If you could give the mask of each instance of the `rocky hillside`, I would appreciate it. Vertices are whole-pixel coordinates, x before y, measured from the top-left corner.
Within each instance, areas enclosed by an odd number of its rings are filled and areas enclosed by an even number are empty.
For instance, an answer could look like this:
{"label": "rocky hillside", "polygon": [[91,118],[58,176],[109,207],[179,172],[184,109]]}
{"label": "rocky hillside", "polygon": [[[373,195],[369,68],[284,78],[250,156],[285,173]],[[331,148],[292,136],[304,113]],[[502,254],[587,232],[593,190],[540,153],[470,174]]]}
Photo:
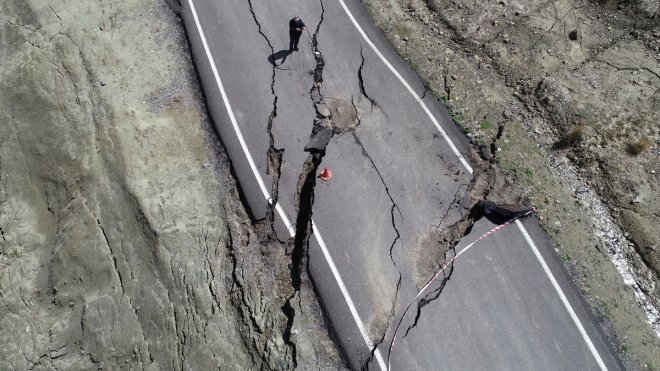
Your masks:
{"label": "rocky hillside", "polygon": [[162,370],[203,369],[281,369],[337,366],[339,358],[320,321],[320,311],[309,288],[301,291],[300,305],[284,313],[281,308],[292,292],[284,246],[264,239],[254,231],[240,203],[224,152],[210,129],[180,21],[162,1],[72,1],[8,0],[0,2],[0,213],[0,369],[139,369]]}
{"label": "rocky hillside", "polygon": [[558,251],[592,306],[594,312],[616,348],[630,367],[660,367],[660,254],[657,249],[660,244],[660,189],[658,185],[660,144],[660,3],[656,0],[617,1],[593,0],[526,1],[508,0],[477,1],[471,0],[364,0],[376,22],[397,49],[428,83],[428,88],[445,101],[457,124],[462,126],[482,157],[499,165],[515,183],[523,187],[528,202],[538,207],[545,229],[557,244]]}

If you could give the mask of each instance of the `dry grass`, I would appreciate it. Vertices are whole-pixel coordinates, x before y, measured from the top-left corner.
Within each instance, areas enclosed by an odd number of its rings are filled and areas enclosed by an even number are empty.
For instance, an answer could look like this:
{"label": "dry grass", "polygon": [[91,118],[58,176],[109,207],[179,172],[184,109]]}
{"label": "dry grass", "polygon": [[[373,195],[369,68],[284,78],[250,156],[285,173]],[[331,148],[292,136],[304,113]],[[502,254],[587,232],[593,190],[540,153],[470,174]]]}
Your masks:
{"label": "dry grass", "polygon": [[636,156],[646,151],[651,147],[651,143],[649,139],[646,137],[641,137],[640,139],[634,142],[631,142],[627,144],[626,150],[628,154],[632,156]]}
{"label": "dry grass", "polygon": [[560,148],[565,148],[574,146],[578,144],[582,139],[584,135],[586,130],[586,126],[582,124],[576,124],[562,136],[556,146]]}

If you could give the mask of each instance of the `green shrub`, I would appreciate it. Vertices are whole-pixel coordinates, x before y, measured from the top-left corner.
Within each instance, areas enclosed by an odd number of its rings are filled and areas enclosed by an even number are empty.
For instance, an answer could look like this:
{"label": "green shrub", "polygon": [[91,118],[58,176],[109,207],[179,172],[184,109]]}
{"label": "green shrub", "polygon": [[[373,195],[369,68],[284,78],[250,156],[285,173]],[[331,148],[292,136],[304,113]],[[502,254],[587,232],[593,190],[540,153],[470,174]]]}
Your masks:
{"label": "green shrub", "polygon": [[480,128],[484,130],[487,130],[492,128],[493,127],[491,122],[489,120],[485,119],[480,122]]}

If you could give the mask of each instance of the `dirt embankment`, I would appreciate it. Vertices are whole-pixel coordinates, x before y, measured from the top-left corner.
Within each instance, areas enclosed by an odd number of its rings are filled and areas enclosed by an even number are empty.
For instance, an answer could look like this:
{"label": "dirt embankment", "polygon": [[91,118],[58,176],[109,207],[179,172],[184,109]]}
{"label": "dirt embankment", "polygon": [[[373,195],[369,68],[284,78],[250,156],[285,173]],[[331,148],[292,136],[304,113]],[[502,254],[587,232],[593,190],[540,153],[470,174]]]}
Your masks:
{"label": "dirt embankment", "polygon": [[180,21],[162,1],[87,2],[8,0],[0,5],[0,160],[0,369],[107,369],[134,368],[158,370],[203,369],[275,369],[337,367],[338,355],[320,322],[320,310],[309,288],[304,288],[294,306],[295,318],[281,309],[292,292],[285,246],[261,239],[243,210],[223,151],[210,128]]}
{"label": "dirt embankment", "polygon": [[[430,89],[446,103],[455,120],[467,133],[484,159],[494,161],[521,187],[528,202],[539,207],[544,227],[557,243],[558,251],[589,301],[615,347],[630,367],[660,367],[660,317],[651,328],[647,320],[654,319],[652,307],[660,308],[660,232],[660,191],[658,186],[660,141],[660,3],[652,0],[629,1],[601,1],[561,0],[557,1],[385,0],[366,0],[365,4],[397,50],[426,80]],[[640,293],[646,301],[646,310],[634,297]],[[619,271],[626,271],[625,282]]]}

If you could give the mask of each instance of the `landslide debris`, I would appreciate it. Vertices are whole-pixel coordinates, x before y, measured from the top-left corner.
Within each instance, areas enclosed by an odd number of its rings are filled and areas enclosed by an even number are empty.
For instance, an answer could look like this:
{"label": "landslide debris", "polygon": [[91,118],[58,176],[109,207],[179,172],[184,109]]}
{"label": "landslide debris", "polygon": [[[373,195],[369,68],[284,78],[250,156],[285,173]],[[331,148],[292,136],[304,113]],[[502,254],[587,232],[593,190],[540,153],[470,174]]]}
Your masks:
{"label": "landslide debris", "polygon": [[[310,290],[303,291],[297,305],[296,323],[289,324],[281,308],[292,292],[284,246],[255,232],[239,200],[226,157],[207,118],[182,26],[164,1],[84,2],[7,0],[0,7],[0,57],[3,67],[0,73],[0,346],[0,369],[150,369],[154,370],[213,369],[291,369],[295,362],[301,368],[339,368],[339,357],[321,322],[321,312]],[[293,358],[291,343],[305,342],[305,350]]]}

